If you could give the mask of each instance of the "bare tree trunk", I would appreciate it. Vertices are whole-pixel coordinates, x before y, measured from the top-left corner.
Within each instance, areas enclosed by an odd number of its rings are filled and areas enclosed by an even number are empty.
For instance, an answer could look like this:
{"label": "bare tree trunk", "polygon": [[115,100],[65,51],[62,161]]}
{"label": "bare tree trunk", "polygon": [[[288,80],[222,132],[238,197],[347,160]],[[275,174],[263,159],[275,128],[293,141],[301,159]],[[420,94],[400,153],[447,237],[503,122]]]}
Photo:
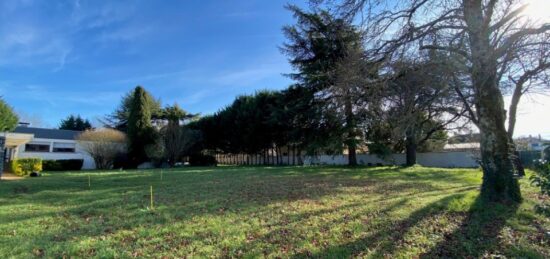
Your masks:
{"label": "bare tree trunk", "polygon": [[297,155],[298,157],[298,163],[299,165],[303,165],[304,163],[304,161],[302,159],[302,150],[298,148],[297,151],[298,151]]}
{"label": "bare tree trunk", "polygon": [[517,172],[519,176],[525,176],[525,170],[521,161],[520,155],[516,148],[516,145],[514,144],[513,137],[515,129],[517,110],[522,93],[523,87],[522,87],[524,82],[522,81],[518,82],[514,90],[514,91],[509,109],[508,124],[508,135],[510,142],[512,146],[512,151],[513,155],[512,158],[514,167]]}
{"label": "bare tree trunk", "polygon": [[517,175],[522,177],[525,176],[525,169],[521,160],[521,157],[519,151],[517,151],[515,144],[514,145],[513,140],[510,140],[511,144],[511,146],[512,160],[514,168],[517,173]]}
{"label": "bare tree trunk", "polygon": [[348,165],[351,166],[356,166],[357,164],[356,147],[356,133],[355,135],[356,127],[355,122],[353,114],[353,108],[350,100],[348,97],[345,103],[347,135],[348,134],[346,142],[348,149]]}
{"label": "bare tree trunk", "polygon": [[406,139],[406,166],[412,166],[416,164],[417,162],[417,143],[415,134],[414,133],[408,133]]}
{"label": "bare tree trunk", "polygon": [[296,146],[293,146],[292,149],[292,165],[296,165]]}
{"label": "bare tree trunk", "polygon": [[287,165],[290,166],[291,164],[290,150],[290,146],[287,145]]}
{"label": "bare tree trunk", "polygon": [[484,173],[481,194],[485,199],[498,202],[515,201],[521,201],[521,196],[518,180],[514,177],[514,172],[509,153],[509,138],[505,128],[506,113],[504,109],[504,102],[497,81],[497,61],[494,55],[494,50],[490,43],[489,23],[484,19],[482,0],[463,0],[465,20],[469,29],[468,33],[472,55],[472,81],[474,88],[475,103],[481,139],[480,143],[481,155],[481,165]]}
{"label": "bare tree trunk", "polygon": [[271,164],[274,165],[275,165],[276,161],[275,163],[275,156],[276,156],[275,152],[275,148],[273,147],[271,147]]}
{"label": "bare tree trunk", "polygon": [[278,165],[282,165],[283,157],[281,155],[281,149],[278,145],[276,148],[277,149]]}
{"label": "bare tree trunk", "polygon": [[275,157],[275,164],[278,165],[279,165],[279,163],[280,155],[278,151],[278,147],[274,147]]}

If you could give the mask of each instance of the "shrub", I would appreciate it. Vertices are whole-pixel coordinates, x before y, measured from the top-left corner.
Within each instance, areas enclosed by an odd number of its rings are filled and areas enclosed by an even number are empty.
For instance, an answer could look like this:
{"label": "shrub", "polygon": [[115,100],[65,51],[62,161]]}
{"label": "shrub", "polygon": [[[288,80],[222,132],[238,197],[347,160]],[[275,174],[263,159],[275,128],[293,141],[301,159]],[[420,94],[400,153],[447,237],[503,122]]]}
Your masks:
{"label": "shrub", "polygon": [[189,164],[192,166],[216,166],[217,164],[216,158],[215,157],[210,155],[197,154],[195,155],[191,155],[189,158]]}
{"label": "shrub", "polygon": [[39,158],[23,158],[19,159],[11,160],[10,165],[11,172],[19,176],[27,176],[31,173],[34,172],[38,172],[42,171],[42,160]]}
{"label": "shrub", "polygon": [[45,160],[42,162],[42,166],[44,171],[76,171],[81,170],[83,165],[84,161],[83,159],[69,159],[65,160]]}
{"label": "shrub", "polygon": [[96,130],[89,130],[82,133],[78,136],[77,140],[83,150],[87,152],[94,160],[97,169],[112,169],[115,160],[120,154],[125,152],[126,148],[126,135],[122,132],[112,129],[98,129]]}
{"label": "shrub", "polygon": [[533,174],[530,178],[532,184],[540,188],[540,192],[545,195],[550,195],[550,163],[547,163],[543,164],[541,163],[536,166],[535,174]]}
{"label": "shrub", "polygon": [[[543,195],[550,196],[550,163],[540,163],[536,166],[535,173],[530,178],[532,184],[540,188],[540,191]],[[544,204],[537,205],[536,210],[540,213],[550,216],[550,204],[546,203],[542,203]]]}
{"label": "shrub", "polygon": [[112,168],[115,169],[130,169],[131,167],[130,162],[126,153],[119,153],[114,159]]}

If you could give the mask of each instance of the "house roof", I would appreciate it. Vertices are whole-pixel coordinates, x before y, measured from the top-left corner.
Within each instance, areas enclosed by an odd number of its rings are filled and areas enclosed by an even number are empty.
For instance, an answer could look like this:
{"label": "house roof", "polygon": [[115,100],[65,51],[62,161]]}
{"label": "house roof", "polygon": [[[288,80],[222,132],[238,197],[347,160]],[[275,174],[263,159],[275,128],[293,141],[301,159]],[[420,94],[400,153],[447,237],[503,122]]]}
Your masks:
{"label": "house roof", "polygon": [[63,140],[75,140],[77,136],[82,132],[78,131],[66,130],[52,129],[36,128],[30,127],[18,127],[13,131],[14,133],[33,134],[35,138],[54,139]]}
{"label": "house roof", "polygon": [[20,145],[25,144],[31,141],[34,135],[30,134],[12,133],[4,132],[0,132],[0,137],[6,138],[5,139],[5,146],[8,147],[15,147]]}

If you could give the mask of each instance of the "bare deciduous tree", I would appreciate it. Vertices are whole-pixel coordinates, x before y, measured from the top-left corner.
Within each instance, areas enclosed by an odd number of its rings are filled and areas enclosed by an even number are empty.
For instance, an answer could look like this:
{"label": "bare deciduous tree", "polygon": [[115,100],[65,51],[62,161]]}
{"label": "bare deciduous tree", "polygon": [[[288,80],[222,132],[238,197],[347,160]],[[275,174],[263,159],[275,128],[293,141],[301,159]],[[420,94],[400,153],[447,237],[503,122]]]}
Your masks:
{"label": "bare deciduous tree", "polygon": [[[507,115],[504,105],[501,78],[509,68],[518,66],[510,64],[515,56],[530,48],[538,49],[549,44],[546,40],[536,40],[550,31],[550,24],[537,24],[528,19],[521,13],[526,9],[525,0],[410,0],[404,1],[360,0],[344,0],[337,4],[336,10],[351,19],[360,13],[367,31],[366,44],[371,50],[371,54],[381,60],[391,60],[397,51],[405,46],[415,45],[420,49],[428,49],[447,54],[449,58],[460,57],[464,62],[467,79],[463,88],[457,87],[457,93],[462,96],[470,118],[479,128],[481,137],[481,163],[484,174],[482,186],[482,196],[488,200],[504,202],[521,200],[521,195],[510,154],[511,142],[505,124]],[[467,96],[464,91],[472,96]]]}
{"label": "bare deciduous tree", "polygon": [[78,136],[77,141],[82,148],[93,158],[97,169],[111,169],[113,165],[115,158],[126,150],[126,135],[119,131],[112,129],[108,129],[89,130],[84,132]]}
{"label": "bare deciduous tree", "polygon": [[431,139],[434,134],[444,130],[448,130],[457,125],[465,111],[455,93],[445,69],[440,62],[429,58],[416,57],[418,60],[408,60],[404,58],[391,65],[391,75],[387,82],[385,93],[385,103],[388,107],[389,118],[394,126],[393,133],[398,140],[405,140],[406,165],[410,166],[416,164],[416,156],[417,148]]}

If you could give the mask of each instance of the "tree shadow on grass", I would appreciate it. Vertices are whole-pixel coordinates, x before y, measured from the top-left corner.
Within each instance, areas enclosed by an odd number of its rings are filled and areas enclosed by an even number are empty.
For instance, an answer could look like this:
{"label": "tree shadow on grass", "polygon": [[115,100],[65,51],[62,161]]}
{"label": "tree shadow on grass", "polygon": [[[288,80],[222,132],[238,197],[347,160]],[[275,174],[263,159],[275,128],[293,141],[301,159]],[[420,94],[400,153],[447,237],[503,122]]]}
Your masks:
{"label": "tree shadow on grass", "polygon": [[[184,171],[175,175],[165,174],[165,181],[162,188],[156,188],[155,202],[159,205],[167,204],[153,213],[144,212],[139,208],[145,208],[149,203],[148,188],[151,182],[159,184],[152,173],[139,174],[109,173],[105,178],[97,177],[92,179],[92,192],[84,191],[87,187],[87,175],[70,175],[66,179],[62,176],[29,181],[23,185],[30,187],[26,194],[11,193],[10,197],[18,199],[4,208],[14,205],[36,205],[57,206],[46,212],[37,211],[17,213],[9,218],[6,223],[16,223],[50,215],[61,222],[71,222],[75,229],[64,227],[34,236],[38,240],[52,242],[62,242],[75,239],[94,238],[123,230],[131,230],[142,225],[150,229],[209,215],[222,215],[227,212],[253,216],[253,211],[264,210],[268,213],[273,209],[267,205],[304,200],[320,200],[342,194],[366,194],[371,193],[384,196],[380,199],[399,198],[395,195],[416,195],[420,193],[441,191],[440,187],[425,181],[434,177],[449,184],[454,188],[466,188],[469,184],[455,181],[453,173],[442,177],[431,171],[424,173],[420,176],[403,177],[393,168],[381,168],[362,171],[350,171],[346,168],[311,168],[295,170],[292,177],[276,168],[258,173],[257,169],[233,168],[234,169],[194,173]],[[306,213],[303,217],[289,218],[307,223],[307,219],[316,215]],[[385,243],[387,234],[382,233],[371,238]],[[360,242],[343,248],[364,247]],[[355,249],[343,252],[352,256]],[[273,232],[270,236],[277,238],[277,233]],[[12,186],[3,193],[10,193]],[[400,201],[396,206],[404,206]],[[330,211],[322,211],[319,213],[330,213]],[[409,223],[415,225],[414,219]],[[394,181],[397,177],[402,181]],[[66,201],[68,206],[62,206]],[[87,225],[89,221],[94,224]]]}
{"label": "tree shadow on grass", "polygon": [[[457,212],[450,212],[456,216],[466,214],[459,227],[450,233],[444,235],[443,240],[424,253],[416,256],[422,258],[478,258],[489,255],[499,255],[499,235],[508,219],[514,215],[518,207],[514,205],[507,206],[499,204],[490,204],[482,201],[478,196],[468,212],[461,213]],[[362,256],[391,258],[397,256],[396,252],[405,244],[411,240],[405,240],[406,234],[413,228],[418,225],[424,220],[435,220],[444,213],[448,213],[446,210],[453,201],[463,199],[466,193],[457,193],[435,201],[414,212],[407,218],[394,224],[388,228],[384,228],[374,233],[348,243],[326,248],[320,252],[314,253],[307,251],[297,254],[292,258],[344,258]]]}
{"label": "tree shadow on grass", "polygon": [[422,258],[447,258],[451,257],[472,258],[499,256],[503,253],[499,238],[500,234],[508,219],[514,216],[520,204],[509,204],[509,205],[485,202],[482,198],[478,197],[465,218],[457,229],[450,233],[446,234],[441,242],[425,253],[419,256]]}
{"label": "tree shadow on grass", "polygon": [[453,200],[459,199],[465,197],[463,192],[458,194],[450,195],[436,201],[425,206],[420,209],[415,211],[407,218],[393,224],[388,228],[384,228],[362,238],[343,244],[326,248],[316,253],[312,253],[308,251],[295,255],[293,258],[344,258],[363,256],[365,252],[373,251],[373,254],[368,255],[375,257],[387,257],[393,251],[397,249],[397,246],[403,238],[405,233],[426,217],[437,213],[443,208],[447,207]]}

